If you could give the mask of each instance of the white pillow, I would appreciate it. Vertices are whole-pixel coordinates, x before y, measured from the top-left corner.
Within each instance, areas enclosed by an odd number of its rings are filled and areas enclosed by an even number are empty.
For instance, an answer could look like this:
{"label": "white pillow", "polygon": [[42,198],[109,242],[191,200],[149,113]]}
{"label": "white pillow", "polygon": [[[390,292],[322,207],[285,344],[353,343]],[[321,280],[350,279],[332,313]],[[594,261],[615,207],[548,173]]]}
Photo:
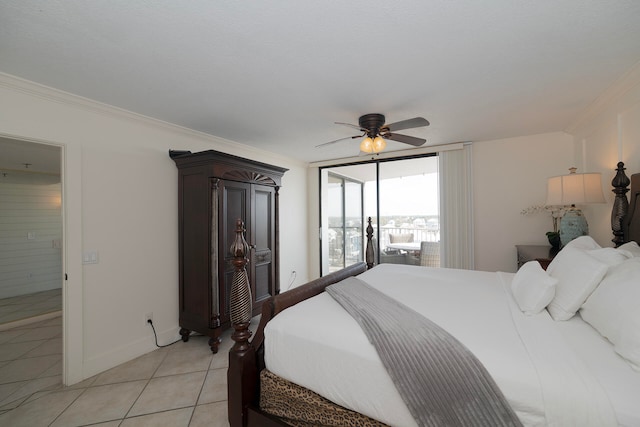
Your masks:
{"label": "white pillow", "polygon": [[511,284],[512,292],[517,303],[520,308],[525,314],[530,315],[540,313],[549,303],[553,298],[555,294],[555,290],[558,280],[549,276],[541,266],[538,261],[529,261],[522,266],[516,274]]}
{"label": "white pillow", "polygon": [[634,257],[611,269],[598,287],[583,305],[580,311],[582,318],[594,327],[598,332],[609,340],[614,346],[615,351],[628,361],[634,369],[640,371],[640,257]]}
{"label": "white pillow", "polygon": [[586,235],[578,237],[566,244],[563,248],[573,247],[578,249],[589,250],[599,249],[602,247],[590,236]]}
{"label": "white pillow", "polygon": [[627,251],[632,254],[633,257],[640,257],[640,247],[638,243],[631,241],[633,242],[628,242],[618,247],[617,249]]}
{"label": "white pillow", "polygon": [[608,265],[589,255],[586,251],[572,247],[565,247],[554,258],[547,269],[547,273],[552,277],[558,279],[555,296],[547,308],[554,320],[567,320],[571,318],[598,285],[608,270]]}
{"label": "white pillow", "polygon": [[621,251],[615,248],[607,247],[608,248],[603,248],[591,250],[586,251],[589,255],[606,264],[610,266],[614,266],[619,264],[631,257],[631,254],[627,251],[623,250]]}

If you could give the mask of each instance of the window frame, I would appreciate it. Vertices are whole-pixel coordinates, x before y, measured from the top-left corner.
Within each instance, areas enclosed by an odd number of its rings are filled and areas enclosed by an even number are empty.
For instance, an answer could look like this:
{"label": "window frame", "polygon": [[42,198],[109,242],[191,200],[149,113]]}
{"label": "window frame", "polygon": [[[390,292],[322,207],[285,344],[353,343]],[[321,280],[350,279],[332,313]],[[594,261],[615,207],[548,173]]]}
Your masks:
{"label": "window frame", "polygon": [[[336,176],[342,176],[329,170],[331,169],[348,166],[371,164],[375,164],[376,200],[376,220],[379,224],[380,212],[380,164],[383,163],[431,157],[439,157],[440,153],[436,151],[432,152],[397,157],[379,158],[372,158],[368,160],[360,161],[354,161],[318,166],[318,173],[319,223],[318,229],[321,231],[323,226],[322,222],[323,218],[322,195],[323,187],[322,176],[323,170],[329,169],[328,174]],[[381,232],[380,227],[376,227],[374,254],[374,260],[378,260],[380,256],[380,244]],[[366,253],[366,244],[365,239],[366,233],[367,221],[364,217],[364,195],[361,196],[363,223],[362,221],[363,249],[363,253]],[[319,251],[319,259],[320,275],[324,276],[323,267],[323,251],[322,232],[320,232],[318,237]],[[344,214],[344,200],[343,198],[343,216]],[[361,189],[364,191],[364,184]]]}

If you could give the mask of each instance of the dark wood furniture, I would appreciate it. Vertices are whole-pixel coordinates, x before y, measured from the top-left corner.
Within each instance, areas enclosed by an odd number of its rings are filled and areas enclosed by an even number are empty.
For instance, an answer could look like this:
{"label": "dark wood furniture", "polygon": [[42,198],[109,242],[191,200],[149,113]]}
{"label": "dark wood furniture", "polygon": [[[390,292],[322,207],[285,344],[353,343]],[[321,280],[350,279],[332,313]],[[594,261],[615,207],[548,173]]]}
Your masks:
{"label": "dark wood furniture", "polygon": [[247,273],[250,281],[254,315],[259,314],[262,302],[279,293],[278,250],[278,192],[286,169],[210,150],[196,153],[172,150],[169,154],[178,167],[179,251],[179,323],[183,340],[187,341],[192,330],[210,337],[209,344],[213,353],[217,352],[221,331],[230,326],[229,307],[229,297],[234,269],[230,249],[235,237],[236,220],[242,220],[246,228],[246,239],[249,245]]}
{"label": "dark wood furniture", "polygon": [[[252,426],[258,427],[279,426],[289,426],[276,417],[261,411],[258,406],[259,388],[259,373],[265,366],[263,353],[264,329],[267,323],[280,312],[302,301],[322,293],[327,286],[341,281],[348,277],[357,275],[367,270],[367,266],[373,267],[373,236],[371,218],[368,218],[367,237],[365,255],[366,261],[355,264],[314,280],[306,284],[283,293],[264,302],[262,306],[262,313],[255,337],[250,342],[251,332],[248,324],[233,324],[235,331],[232,336],[235,343],[229,354],[228,383],[228,411],[229,423],[231,427]],[[243,254],[238,254],[240,259]]]}
{"label": "dark wood furniture", "polygon": [[538,261],[545,271],[550,263],[560,250],[547,245],[516,245],[517,253],[517,265],[518,269],[527,262],[534,260]]}
{"label": "dark wood furniture", "polygon": [[[323,292],[326,287],[345,278],[366,271],[366,266],[363,262],[343,269],[271,298],[263,304],[262,315],[254,339],[249,342],[250,334],[247,325],[233,325],[236,330],[233,337],[235,343],[229,354],[228,383],[228,413],[230,427],[256,427],[285,426],[289,425],[276,417],[263,413],[259,408],[259,373],[265,367],[263,350],[264,334],[264,328],[268,321],[284,309]],[[640,174],[631,176],[631,201],[629,209],[620,220],[624,230],[623,243],[632,240],[640,243]],[[367,265],[373,265],[373,259],[368,256],[370,252],[367,250]],[[368,240],[366,245],[371,245],[371,236],[367,233]]]}
{"label": "dark wood furniture", "polygon": [[[611,224],[614,236],[613,241],[617,247],[626,242],[633,241],[640,243],[640,210],[640,173],[633,174],[630,180],[625,173],[625,169],[623,161],[617,164],[616,174],[612,181],[612,185],[615,196],[611,217]],[[630,190],[629,200],[625,194]],[[630,183],[631,189],[627,189]]]}

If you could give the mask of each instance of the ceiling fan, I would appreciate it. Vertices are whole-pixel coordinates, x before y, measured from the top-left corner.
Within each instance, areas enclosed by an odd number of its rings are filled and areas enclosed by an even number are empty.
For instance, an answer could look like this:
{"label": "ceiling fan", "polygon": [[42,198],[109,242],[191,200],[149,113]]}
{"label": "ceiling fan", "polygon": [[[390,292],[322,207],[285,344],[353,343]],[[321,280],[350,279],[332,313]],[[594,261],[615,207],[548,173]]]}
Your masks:
{"label": "ceiling fan", "polygon": [[426,139],[395,133],[395,131],[400,130],[428,126],[429,121],[421,117],[417,117],[389,124],[385,124],[385,115],[373,113],[364,115],[359,118],[359,126],[347,123],[335,122],[336,124],[348,126],[360,130],[362,134],[339,139],[315,146],[321,147],[336,143],[348,139],[354,139],[364,137],[360,145],[360,151],[367,153],[378,153],[384,150],[386,146],[386,139],[400,142],[415,146],[420,146],[426,142]]}

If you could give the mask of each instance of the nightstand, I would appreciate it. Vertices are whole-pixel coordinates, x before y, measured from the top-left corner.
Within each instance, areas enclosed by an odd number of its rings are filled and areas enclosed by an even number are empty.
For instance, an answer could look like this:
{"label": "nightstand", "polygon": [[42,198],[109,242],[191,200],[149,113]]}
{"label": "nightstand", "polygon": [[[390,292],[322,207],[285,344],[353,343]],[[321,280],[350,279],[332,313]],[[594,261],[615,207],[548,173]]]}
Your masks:
{"label": "nightstand", "polygon": [[535,260],[538,261],[545,270],[560,250],[547,245],[516,245],[517,251],[517,259],[518,269],[524,264],[529,261]]}

